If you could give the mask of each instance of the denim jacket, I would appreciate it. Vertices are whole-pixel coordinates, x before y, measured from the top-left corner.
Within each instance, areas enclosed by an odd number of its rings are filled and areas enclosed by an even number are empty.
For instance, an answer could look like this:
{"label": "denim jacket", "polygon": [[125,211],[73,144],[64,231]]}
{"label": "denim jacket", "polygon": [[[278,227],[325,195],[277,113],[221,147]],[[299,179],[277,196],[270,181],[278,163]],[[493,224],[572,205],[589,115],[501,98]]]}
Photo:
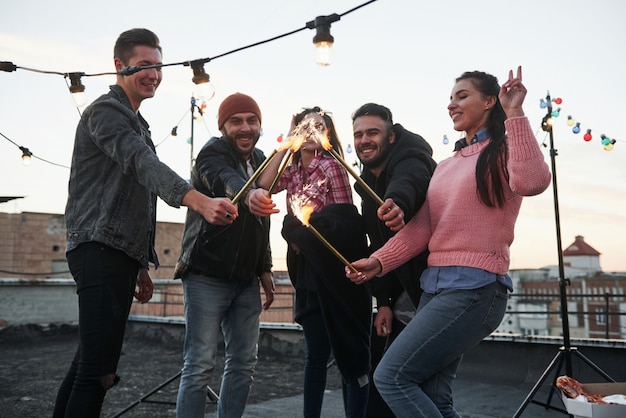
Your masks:
{"label": "denim jacket", "polygon": [[95,241],[123,251],[145,267],[151,262],[158,266],[158,260],[154,247],[156,220],[156,196],[161,197],[169,206],[180,207],[183,196],[192,188],[188,183],[158,159],[150,136],[149,125],[140,114],[134,112],[124,91],[120,86],[112,85],[108,93],[101,96],[86,108],[77,127],[70,174],[68,199],[65,214],[67,230],[67,252],[71,251],[81,243]]}

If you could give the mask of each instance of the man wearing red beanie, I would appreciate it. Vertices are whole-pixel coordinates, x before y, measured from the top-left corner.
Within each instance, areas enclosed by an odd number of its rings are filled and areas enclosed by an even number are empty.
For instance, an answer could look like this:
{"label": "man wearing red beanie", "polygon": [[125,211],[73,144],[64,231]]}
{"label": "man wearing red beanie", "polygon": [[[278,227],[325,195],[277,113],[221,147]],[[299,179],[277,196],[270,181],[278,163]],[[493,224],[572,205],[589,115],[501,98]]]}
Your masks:
{"label": "man wearing red beanie", "polygon": [[[242,417],[245,408],[257,359],[257,349],[261,308],[268,309],[273,301],[274,284],[271,271],[272,263],[269,239],[270,223],[269,214],[278,213],[266,190],[252,187],[238,205],[238,216],[231,225],[221,226],[207,222],[193,211],[188,211],[184,231],[181,254],[174,277],[182,279],[183,284],[186,321],[183,366],[177,402],[177,416],[181,418],[204,418],[209,375],[215,366],[217,349],[223,333],[226,361],[218,400],[218,417],[223,418]],[[261,112],[255,100],[241,92],[229,96],[221,103],[218,113],[218,126],[223,136],[211,138],[200,151],[191,175],[191,186],[208,196],[233,198],[242,188],[254,171],[265,159],[263,152],[256,148],[261,128]],[[265,302],[261,305],[260,284],[265,292]]]}
{"label": "man wearing red beanie", "polygon": [[247,112],[255,114],[258,118],[259,126],[261,125],[261,112],[257,103],[252,97],[241,93],[234,93],[226,98],[220,105],[218,112],[218,126],[221,132],[223,128],[224,124],[228,118],[236,113],[243,113]]}

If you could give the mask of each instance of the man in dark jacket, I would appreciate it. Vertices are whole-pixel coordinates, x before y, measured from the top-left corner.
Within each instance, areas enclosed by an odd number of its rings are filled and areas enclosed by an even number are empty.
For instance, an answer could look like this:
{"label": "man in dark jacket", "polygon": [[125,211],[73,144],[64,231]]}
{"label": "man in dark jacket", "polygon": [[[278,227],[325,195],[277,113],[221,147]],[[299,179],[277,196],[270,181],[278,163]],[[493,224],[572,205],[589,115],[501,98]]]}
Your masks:
{"label": "man in dark jacket", "polygon": [[[370,242],[370,252],[375,251],[405,225],[424,203],[429,182],[436,165],[432,157],[432,148],[422,137],[407,130],[399,124],[394,125],[391,110],[379,104],[367,103],[355,111],[352,117],[355,150],[363,167],[361,179],[385,201],[382,207],[356,182],[355,189],[362,199],[362,212]],[[385,349],[399,333],[413,316],[421,294],[419,281],[421,273],[426,267],[427,254],[423,253],[406,263],[386,276],[372,279],[370,283],[378,307],[374,323],[376,334],[372,333],[372,370],[376,367]],[[369,417],[393,417],[393,413],[384,402],[373,385],[367,412]]]}
{"label": "man in dark jacket", "polygon": [[[270,224],[269,215],[278,212],[264,190],[251,187],[239,202],[238,216],[233,223],[224,226],[209,223],[189,210],[187,215],[180,258],[175,273],[175,278],[182,278],[185,303],[185,322],[184,362],[177,401],[177,416],[187,418],[204,417],[209,377],[214,366],[217,349],[223,333],[226,359],[218,401],[218,416],[223,417],[241,417],[246,404],[257,359],[257,346],[259,334],[259,317],[262,309],[259,281],[265,293],[263,308],[268,309],[273,300],[274,285],[271,270],[272,264],[269,240]],[[255,100],[246,95],[236,92],[221,103],[218,113],[218,125],[223,136],[211,138],[199,153],[191,177],[192,187],[210,197],[224,196],[233,199],[257,168],[265,159],[263,152],[255,147],[260,136],[261,112]],[[230,218],[232,214],[223,212],[224,218]]]}

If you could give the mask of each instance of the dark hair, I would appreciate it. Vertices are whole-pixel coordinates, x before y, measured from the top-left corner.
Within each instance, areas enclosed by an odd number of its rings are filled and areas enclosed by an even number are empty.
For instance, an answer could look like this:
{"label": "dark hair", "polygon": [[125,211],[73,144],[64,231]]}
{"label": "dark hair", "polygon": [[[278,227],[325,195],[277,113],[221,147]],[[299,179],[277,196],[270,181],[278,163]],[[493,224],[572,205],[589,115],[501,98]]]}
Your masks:
{"label": "dark hair", "polygon": [[479,156],[476,168],[476,175],[477,189],[480,200],[489,207],[501,207],[505,200],[501,174],[508,178],[506,168],[507,152],[506,135],[504,123],[506,115],[498,97],[500,88],[496,77],[481,71],[464,72],[455,82],[468,79],[478,91],[485,96],[495,96],[497,102],[490,112],[486,124],[491,140]]}
{"label": "dark hair", "polygon": [[[330,113],[325,111],[318,106],[316,106],[309,108],[304,108],[302,111],[295,115],[294,120],[295,126],[299,125],[308,114],[315,113],[319,114],[323,119],[326,125],[327,131],[327,137],[332,147],[339,155],[343,157],[343,150],[338,135],[336,131],[335,125]],[[295,154],[293,158],[297,160],[300,154]]]}
{"label": "dark hair", "polygon": [[392,114],[389,108],[385,107],[385,106],[373,103],[366,103],[360,107],[353,113],[352,118],[353,123],[358,117],[369,115],[380,117],[385,123],[388,132],[392,129],[393,125],[393,121]]}
{"label": "dark hair", "polygon": [[135,28],[126,31],[120,34],[114,46],[114,58],[119,58],[124,64],[128,64],[129,60],[133,56],[134,47],[140,45],[155,48],[162,52],[159,39],[155,33],[147,29],[141,28]]}

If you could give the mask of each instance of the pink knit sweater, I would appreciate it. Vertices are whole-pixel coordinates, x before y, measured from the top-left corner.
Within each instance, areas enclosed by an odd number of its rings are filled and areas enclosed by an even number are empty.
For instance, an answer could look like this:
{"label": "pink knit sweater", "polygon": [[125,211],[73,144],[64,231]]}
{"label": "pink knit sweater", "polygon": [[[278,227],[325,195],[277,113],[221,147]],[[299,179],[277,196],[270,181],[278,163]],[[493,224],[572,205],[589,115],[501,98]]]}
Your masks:
{"label": "pink knit sweater", "polygon": [[465,266],[478,268],[499,274],[507,274],[510,263],[509,249],[514,237],[514,228],[523,197],[541,194],[550,184],[551,174],[526,117],[510,118],[505,123],[507,133],[508,154],[507,167],[509,179],[503,179],[505,200],[503,207],[489,208],[478,199],[475,172],[478,156],[490,140],[469,145],[438,164],[429,186],[425,203],[409,223],[372,256],[379,260],[383,269],[381,276],[396,268],[428,247],[430,254],[428,260],[428,266]]}

